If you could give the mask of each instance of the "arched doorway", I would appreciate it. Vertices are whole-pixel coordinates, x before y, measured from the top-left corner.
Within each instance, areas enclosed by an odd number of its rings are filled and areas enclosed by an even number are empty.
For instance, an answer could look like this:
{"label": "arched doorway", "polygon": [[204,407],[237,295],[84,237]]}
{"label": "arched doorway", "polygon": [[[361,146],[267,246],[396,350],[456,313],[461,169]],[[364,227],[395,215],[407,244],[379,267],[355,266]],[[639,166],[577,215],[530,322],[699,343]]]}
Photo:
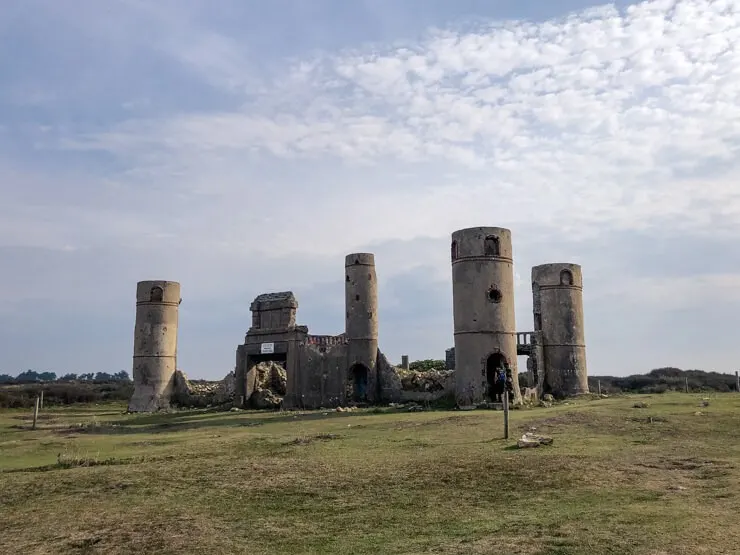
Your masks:
{"label": "arched doorway", "polygon": [[487,359],[486,366],[487,395],[490,401],[497,401],[497,395],[504,394],[500,387],[497,388],[497,378],[499,369],[503,369],[505,364],[508,362],[505,356],[500,353],[492,353]]}
{"label": "arched doorway", "polygon": [[350,369],[349,376],[352,386],[352,400],[356,402],[363,402],[367,400],[368,374],[368,370],[363,364],[355,364]]}

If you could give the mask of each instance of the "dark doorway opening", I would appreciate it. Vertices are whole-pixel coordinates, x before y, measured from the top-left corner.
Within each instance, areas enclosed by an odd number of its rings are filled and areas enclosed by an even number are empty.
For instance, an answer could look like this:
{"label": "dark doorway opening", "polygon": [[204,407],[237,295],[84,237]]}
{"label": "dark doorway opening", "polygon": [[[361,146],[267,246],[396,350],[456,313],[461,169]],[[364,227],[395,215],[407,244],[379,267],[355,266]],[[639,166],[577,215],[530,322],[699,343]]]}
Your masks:
{"label": "dark doorway opening", "polygon": [[363,364],[355,364],[350,369],[349,375],[352,387],[352,400],[355,402],[363,402],[367,400],[368,386],[368,370]]}
{"label": "dark doorway opening", "polygon": [[487,395],[490,401],[497,402],[503,402],[502,396],[505,390],[504,385],[499,379],[499,372],[504,369],[504,365],[507,363],[507,359],[500,353],[493,353],[488,358],[486,362]]}

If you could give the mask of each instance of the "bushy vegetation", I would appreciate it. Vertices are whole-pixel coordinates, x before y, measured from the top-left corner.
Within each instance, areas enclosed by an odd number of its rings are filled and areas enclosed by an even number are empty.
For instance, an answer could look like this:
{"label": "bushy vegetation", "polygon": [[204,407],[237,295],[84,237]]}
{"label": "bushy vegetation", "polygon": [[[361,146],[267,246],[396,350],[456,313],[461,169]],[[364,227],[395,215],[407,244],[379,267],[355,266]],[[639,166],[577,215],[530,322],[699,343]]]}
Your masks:
{"label": "bushy vegetation", "polygon": [[71,382],[76,381],[105,383],[106,382],[126,382],[130,381],[129,374],[125,371],[120,371],[114,374],[103,372],[78,374],[72,373],[68,373],[60,377],[54,372],[38,372],[31,370],[27,370],[14,377],[8,374],[0,374],[0,384],[21,384],[45,382]]}
{"label": "bushy vegetation", "polygon": [[417,371],[421,372],[428,371],[441,371],[446,369],[446,364],[444,360],[428,359],[423,360],[412,361],[409,365],[409,369],[413,371]]}
{"label": "bushy vegetation", "polygon": [[670,391],[685,391],[687,380],[689,392],[723,392],[736,391],[736,379],[734,375],[715,372],[707,372],[700,370],[686,370],[670,367],[651,370],[648,374],[637,374],[624,377],[600,376],[589,376],[589,385],[591,392],[596,392],[600,381],[602,393],[662,393]]}
{"label": "bushy vegetation", "polygon": [[[736,379],[734,374],[724,374],[716,372],[708,372],[700,370],[684,370],[672,367],[665,367],[652,370],[646,374],[636,374],[624,377],[604,376],[589,376],[589,388],[592,393],[597,393],[600,381],[601,387],[601,392],[606,394],[625,393],[642,393],[647,394],[662,393],[670,391],[685,391],[687,378],[690,392],[727,392],[736,390]],[[445,364],[443,360],[426,359],[415,361],[409,364],[410,369],[419,372],[445,370]],[[520,388],[529,387],[529,380],[526,372],[520,369],[519,378]]]}
{"label": "bushy vegetation", "polygon": [[[29,408],[34,405],[37,396],[44,392],[44,406],[69,405],[76,403],[98,403],[106,401],[124,401],[129,399],[134,389],[133,383],[126,372],[121,372],[112,375],[101,372],[82,376],[93,376],[89,379],[71,378],[66,376],[53,380],[39,380],[38,376],[53,373],[43,373],[39,374],[29,371],[0,385],[0,408]],[[29,379],[29,372],[36,375]]]}

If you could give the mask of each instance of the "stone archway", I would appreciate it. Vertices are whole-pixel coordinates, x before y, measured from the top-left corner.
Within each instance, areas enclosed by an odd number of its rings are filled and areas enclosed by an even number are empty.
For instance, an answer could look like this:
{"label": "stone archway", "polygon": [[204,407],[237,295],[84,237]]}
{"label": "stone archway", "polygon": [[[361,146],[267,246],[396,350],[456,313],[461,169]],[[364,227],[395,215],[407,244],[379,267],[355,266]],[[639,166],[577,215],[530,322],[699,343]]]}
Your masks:
{"label": "stone archway", "polygon": [[368,393],[369,371],[366,366],[356,363],[349,369],[349,378],[352,389],[352,401],[357,402],[365,402],[368,398]]}

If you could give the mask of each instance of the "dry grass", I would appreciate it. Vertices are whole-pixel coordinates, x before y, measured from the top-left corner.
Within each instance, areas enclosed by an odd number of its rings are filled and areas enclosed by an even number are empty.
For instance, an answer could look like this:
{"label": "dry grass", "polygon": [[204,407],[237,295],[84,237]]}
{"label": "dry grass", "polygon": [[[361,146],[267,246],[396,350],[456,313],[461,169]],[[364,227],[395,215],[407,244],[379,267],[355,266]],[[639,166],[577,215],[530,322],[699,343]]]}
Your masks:
{"label": "dry grass", "polygon": [[[612,554],[627,555],[738,553],[740,533],[735,521],[740,511],[740,395],[714,395],[706,408],[698,396],[673,394],[581,401],[553,408],[512,411],[512,438],[532,428],[556,438],[553,446],[524,450],[511,449],[515,440],[501,440],[501,412],[442,412],[398,413],[378,411],[346,413],[213,413],[202,411],[150,416],[122,416],[123,406],[75,407],[47,412],[36,431],[24,429],[25,412],[0,412],[0,553],[233,553],[268,554],[289,553]],[[632,409],[636,400],[648,402],[648,408]]]}

